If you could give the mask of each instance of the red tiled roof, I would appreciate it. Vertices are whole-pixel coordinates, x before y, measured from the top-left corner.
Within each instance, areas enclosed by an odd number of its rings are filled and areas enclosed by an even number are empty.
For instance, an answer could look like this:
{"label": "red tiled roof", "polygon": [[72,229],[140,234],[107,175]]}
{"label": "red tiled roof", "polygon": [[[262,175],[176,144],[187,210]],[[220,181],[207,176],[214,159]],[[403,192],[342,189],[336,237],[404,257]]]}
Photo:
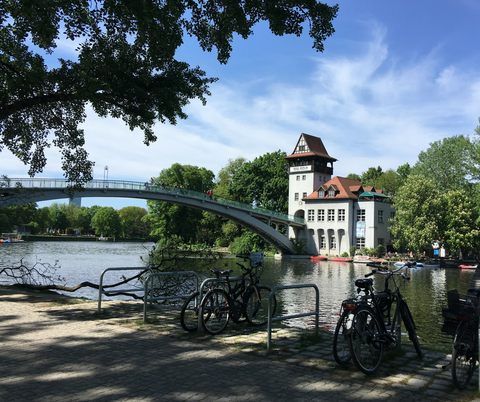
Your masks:
{"label": "red tiled roof", "polygon": [[[330,157],[327,152],[321,139],[308,134],[302,133],[296,145],[292,154],[285,158],[295,158],[309,156],[320,156],[324,158],[328,159],[332,161],[337,161],[337,159]],[[310,152],[306,153],[295,153],[298,143],[302,137],[302,135],[306,143]]]}
{"label": "red tiled roof", "polygon": [[[358,199],[358,196],[366,190],[358,180],[350,179],[336,176],[318,188],[323,188],[326,192],[326,197],[319,198],[329,200],[328,194],[328,190],[331,186],[337,189],[334,199]],[[318,189],[312,193],[302,200],[318,200]],[[382,193],[382,190],[376,190],[377,193]]]}

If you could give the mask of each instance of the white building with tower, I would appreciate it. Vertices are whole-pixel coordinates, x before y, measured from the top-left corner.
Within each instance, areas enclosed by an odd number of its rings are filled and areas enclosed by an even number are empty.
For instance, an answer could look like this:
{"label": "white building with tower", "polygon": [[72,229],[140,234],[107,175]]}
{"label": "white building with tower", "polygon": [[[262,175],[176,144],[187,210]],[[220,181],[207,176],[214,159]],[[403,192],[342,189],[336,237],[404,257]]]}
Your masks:
{"label": "white building with tower", "polygon": [[349,253],[350,247],[354,245],[357,249],[364,248],[375,248],[379,245],[386,247],[391,244],[391,236],[388,230],[390,217],[393,217],[394,211],[392,204],[387,202],[388,198],[383,192],[372,187],[363,186],[359,181],[341,177],[333,177],[333,163],[338,160],[329,156],[320,138],[302,133],[292,154],[286,157],[289,164],[289,214],[304,218],[307,224],[304,229],[290,229],[289,237],[307,240],[307,250],[308,254],[340,255],[345,252]]}

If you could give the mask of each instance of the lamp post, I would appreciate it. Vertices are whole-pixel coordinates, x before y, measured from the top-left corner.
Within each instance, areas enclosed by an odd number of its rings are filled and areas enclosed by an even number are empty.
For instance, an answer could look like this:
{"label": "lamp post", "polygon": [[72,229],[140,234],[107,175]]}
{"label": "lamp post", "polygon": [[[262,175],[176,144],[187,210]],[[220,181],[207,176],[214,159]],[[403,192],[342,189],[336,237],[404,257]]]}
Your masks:
{"label": "lamp post", "polygon": [[105,180],[108,181],[108,168],[107,164],[104,168],[104,187],[106,186],[108,189],[108,185],[106,185]]}

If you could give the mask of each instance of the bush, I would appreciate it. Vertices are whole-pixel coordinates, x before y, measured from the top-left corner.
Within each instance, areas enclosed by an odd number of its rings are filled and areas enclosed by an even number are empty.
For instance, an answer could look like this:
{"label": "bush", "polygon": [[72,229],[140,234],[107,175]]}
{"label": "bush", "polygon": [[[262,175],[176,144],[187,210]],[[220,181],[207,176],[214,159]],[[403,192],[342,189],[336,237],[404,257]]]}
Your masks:
{"label": "bush", "polygon": [[350,257],[353,257],[355,254],[356,248],[355,246],[351,246],[350,249]]}
{"label": "bush", "polygon": [[238,255],[248,255],[252,250],[251,244],[250,243],[246,238],[242,237],[238,237],[234,239],[234,240],[230,245],[230,246],[229,250],[231,254]]}
{"label": "bush", "polygon": [[223,238],[221,239],[217,242],[219,248],[220,247],[228,247],[229,243],[227,239]]}

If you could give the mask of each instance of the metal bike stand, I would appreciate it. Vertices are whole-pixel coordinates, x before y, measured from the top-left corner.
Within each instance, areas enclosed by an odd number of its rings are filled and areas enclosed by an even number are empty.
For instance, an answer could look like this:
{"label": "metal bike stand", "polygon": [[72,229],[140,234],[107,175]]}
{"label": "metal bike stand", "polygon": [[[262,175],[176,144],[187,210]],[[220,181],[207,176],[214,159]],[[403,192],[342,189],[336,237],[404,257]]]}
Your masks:
{"label": "metal bike stand", "polygon": [[[285,319],[298,318],[308,316],[315,315],[315,335],[318,336],[319,318],[319,291],[318,287],[314,284],[299,284],[297,285],[293,285],[277,286],[273,288],[269,296],[268,313],[267,336],[267,351],[271,350],[270,349],[271,343],[271,339],[272,321],[280,321]],[[316,294],[316,305],[315,312],[303,313],[294,315],[275,317],[274,319],[272,316],[272,301],[275,294],[278,290],[291,289],[305,288],[306,287],[314,287]]]}
{"label": "metal bike stand", "polygon": [[180,295],[166,296],[152,297],[148,297],[148,285],[151,280],[152,282],[152,286],[149,290],[153,290],[153,278],[160,276],[177,276],[186,275],[193,276],[195,281],[195,291],[198,290],[199,278],[198,274],[194,271],[178,271],[176,272],[163,272],[153,273],[149,274],[144,284],[144,302],[143,323],[147,322],[146,321],[147,309],[148,302],[159,300],[165,300],[181,298],[186,298],[191,295]]}
{"label": "metal bike stand", "polygon": [[[104,294],[109,293],[104,291],[103,290],[103,278],[107,271],[118,271],[133,270],[131,271],[138,270],[148,270],[152,273],[152,269],[149,267],[118,267],[116,268],[108,268],[103,271],[102,272],[100,276],[99,283],[99,287],[98,308],[98,313],[101,313],[101,306],[102,294]],[[122,291],[131,292],[135,291],[139,291],[138,287],[133,289],[121,289]]]}

